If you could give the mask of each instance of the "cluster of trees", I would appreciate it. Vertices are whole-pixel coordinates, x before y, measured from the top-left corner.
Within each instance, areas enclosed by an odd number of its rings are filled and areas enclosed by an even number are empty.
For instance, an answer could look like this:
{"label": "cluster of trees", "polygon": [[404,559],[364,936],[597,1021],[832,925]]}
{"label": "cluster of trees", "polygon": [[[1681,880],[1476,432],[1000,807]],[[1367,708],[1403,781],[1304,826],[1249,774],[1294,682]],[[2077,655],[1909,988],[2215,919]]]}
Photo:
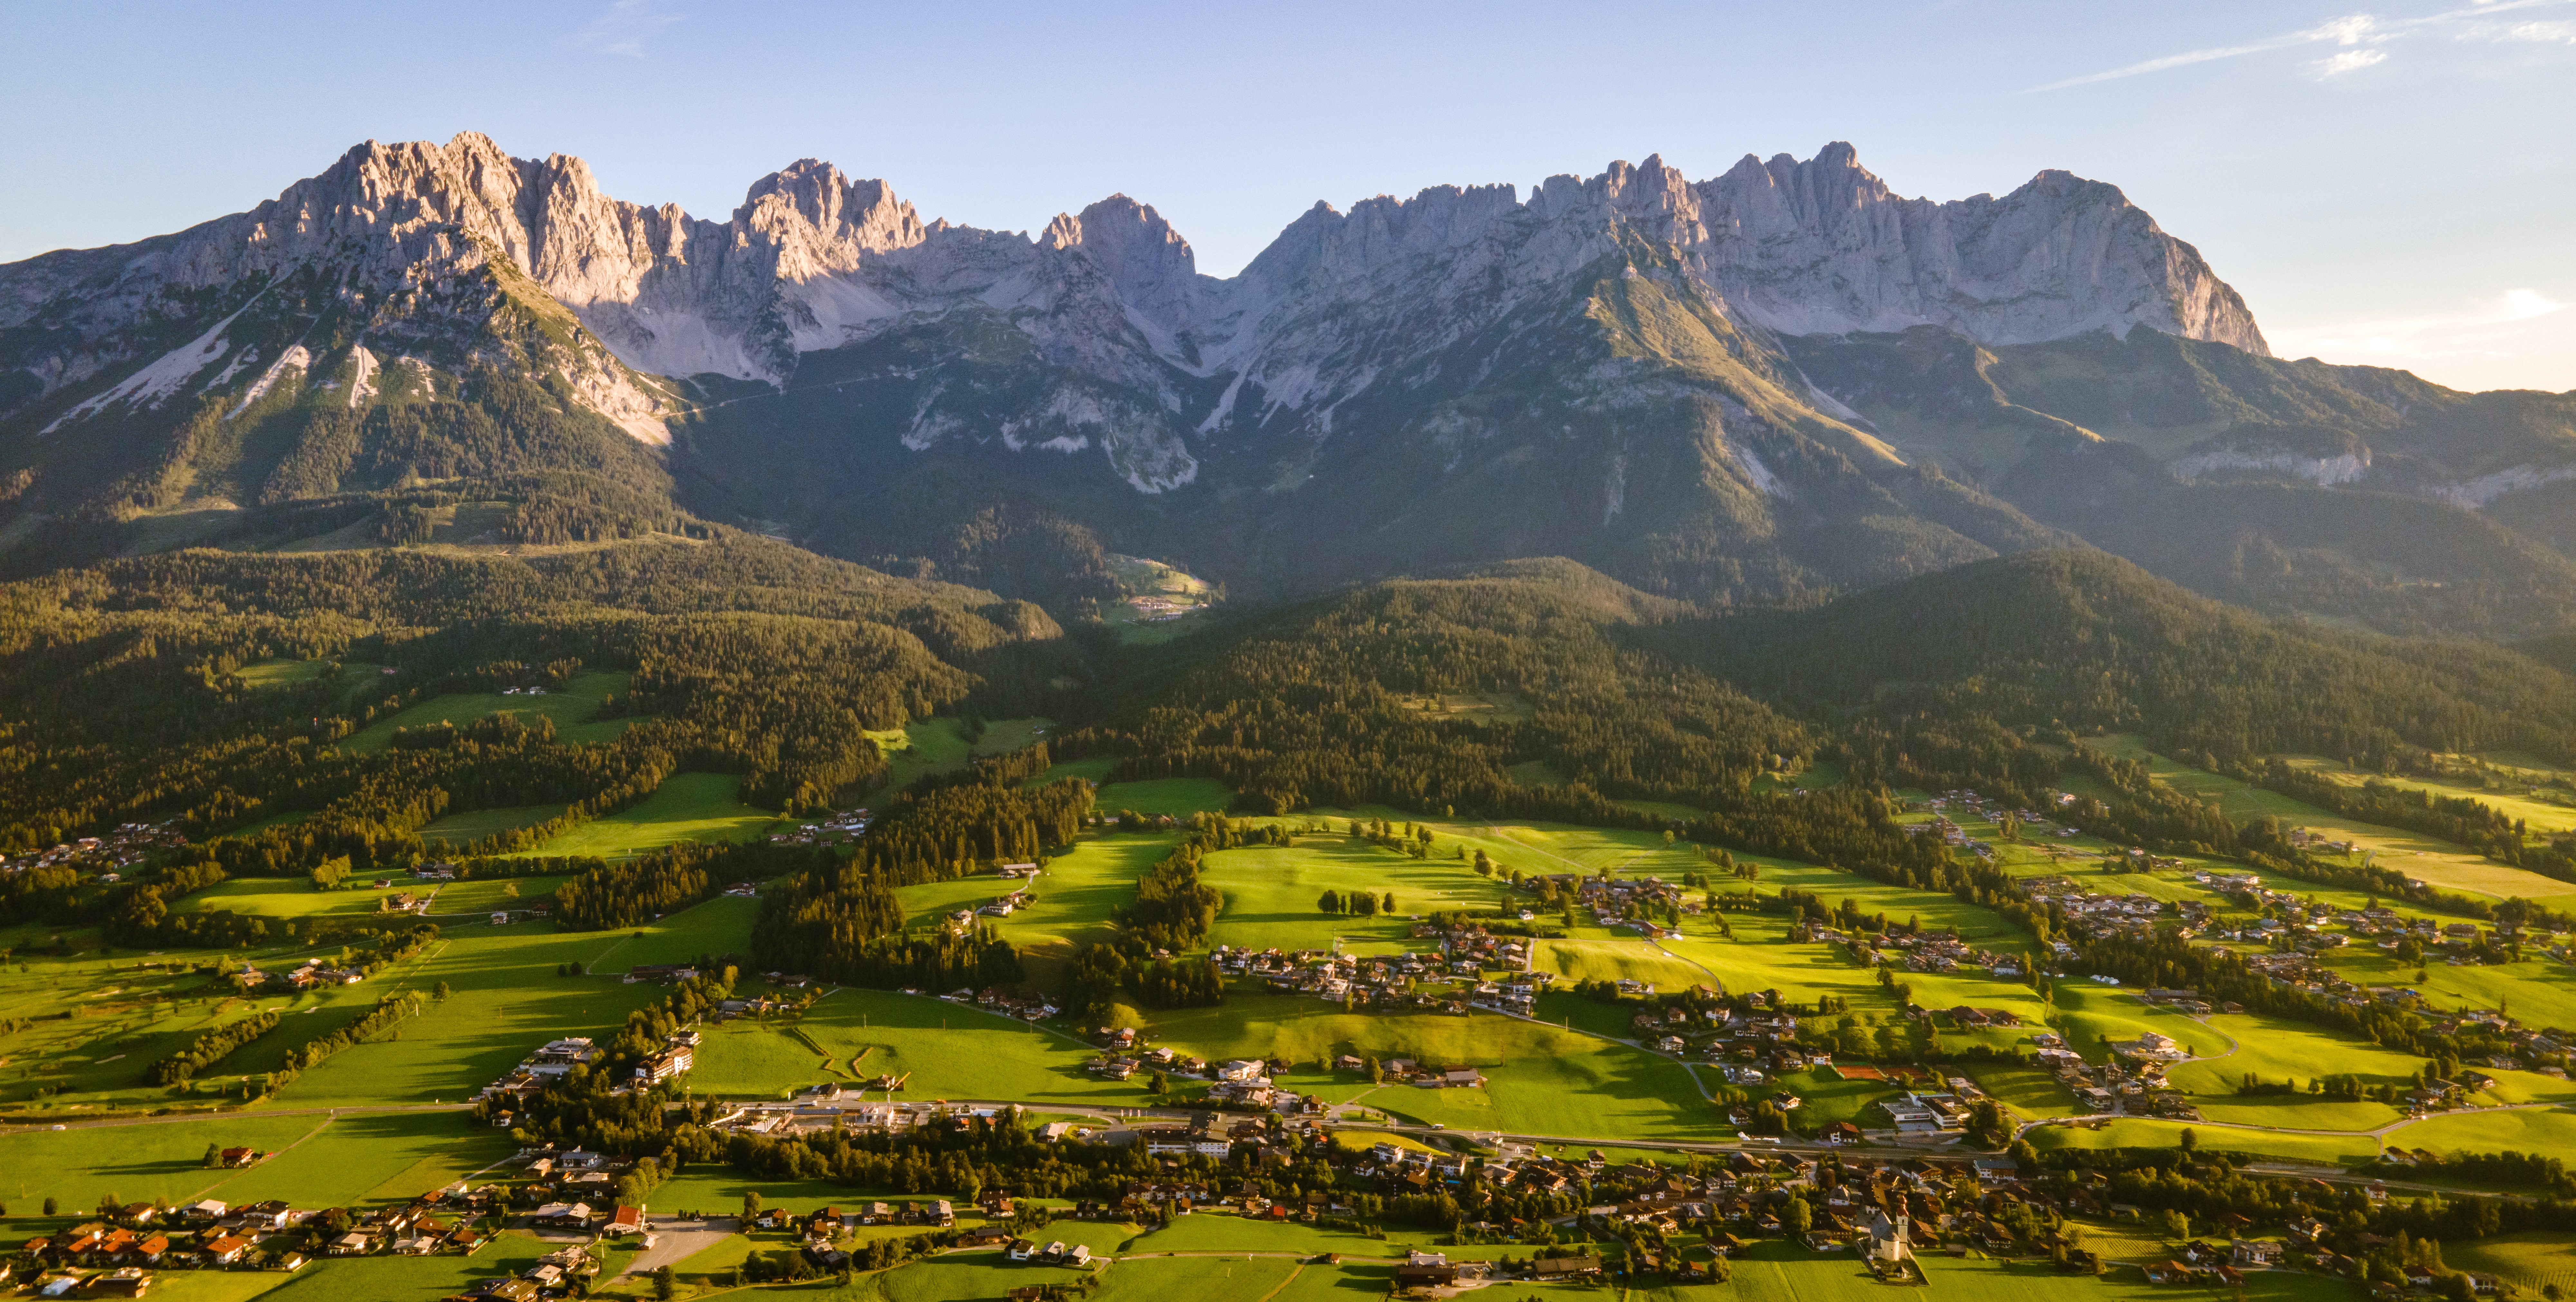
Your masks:
{"label": "cluster of trees", "polygon": [[1034,862],[1075,840],[1094,801],[1090,783],[1068,778],[1030,791],[1008,782],[967,782],[900,794],[879,815],[854,860],[861,870],[897,886],[951,879],[1006,862]]}
{"label": "cluster of trees", "polygon": [[1327,914],[1345,914],[1361,916],[1373,916],[1382,912],[1393,913],[1397,911],[1395,897],[1391,891],[1380,894],[1364,891],[1345,891],[1328,889],[1319,897],[1318,909]]}
{"label": "cluster of trees", "polygon": [[163,1086],[185,1082],[195,1075],[276,1028],[280,1015],[277,1011],[267,1011],[214,1029],[200,1035],[182,1050],[154,1063],[145,1076],[150,1085]]}
{"label": "cluster of trees", "polygon": [[1224,1001],[1223,974],[1212,960],[1159,958],[1135,973],[1132,986],[1146,1006],[1161,1009],[1218,1005]]}
{"label": "cluster of trees", "polygon": [[759,881],[837,861],[828,849],[757,842],[742,844],[683,842],[636,860],[614,863],[591,859],[553,859],[533,861],[555,871],[573,870],[576,874],[554,892],[553,917],[570,930],[602,930],[634,926],[704,901],[739,882]]}

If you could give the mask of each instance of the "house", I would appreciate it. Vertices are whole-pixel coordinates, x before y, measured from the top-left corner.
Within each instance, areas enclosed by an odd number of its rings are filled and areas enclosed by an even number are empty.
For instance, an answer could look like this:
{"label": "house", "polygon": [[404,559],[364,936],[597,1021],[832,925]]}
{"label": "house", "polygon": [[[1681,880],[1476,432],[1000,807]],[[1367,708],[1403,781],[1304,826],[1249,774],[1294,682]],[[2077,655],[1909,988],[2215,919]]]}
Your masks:
{"label": "house", "polygon": [[692,1047],[682,1044],[673,1044],[645,1058],[636,1070],[636,1080],[648,1086],[666,1081],[692,1069],[694,1056]]}
{"label": "house", "polygon": [[136,1267],[124,1267],[91,1279],[86,1286],[88,1292],[98,1296],[144,1297],[154,1279],[151,1275]]}
{"label": "house", "polygon": [[1587,1278],[1599,1275],[1602,1269],[1597,1258],[1586,1255],[1535,1259],[1531,1267],[1533,1279],[1542,1281]]}
{"label": "house", "polygon": [[368,1234],[358,1231],[351,1231],[332,1241],[327,1250],[332,1256],[364,1256],[371,1250],[372,1240]]}
{"label": "house", "polygon": [[246,1147],[235,1147],[221,1150],[219,1160],[224,1167],[230,1168],[252,1166],[266,1155]]}
{"label": "house", "polygon": [[644,1212],[641,1207],[619,1205],[602,1231],[603,1235],[613,1237],[644,1234],[648,1228]]}

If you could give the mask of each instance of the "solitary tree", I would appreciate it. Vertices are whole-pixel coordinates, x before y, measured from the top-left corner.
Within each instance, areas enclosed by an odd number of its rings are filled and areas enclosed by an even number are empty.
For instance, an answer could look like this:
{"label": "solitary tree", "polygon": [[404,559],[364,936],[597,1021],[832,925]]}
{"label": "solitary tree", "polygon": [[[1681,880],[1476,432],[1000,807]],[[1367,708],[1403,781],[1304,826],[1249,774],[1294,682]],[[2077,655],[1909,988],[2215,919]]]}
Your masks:
{"label": "solitary tree", "polygon": [[1813,1212],[1809,1204],[1802,1199],[1793,1196],[1784,1210],[1782,1217],[1784,1225],[1795,1234],[1805,1234],[1813,1228]]}

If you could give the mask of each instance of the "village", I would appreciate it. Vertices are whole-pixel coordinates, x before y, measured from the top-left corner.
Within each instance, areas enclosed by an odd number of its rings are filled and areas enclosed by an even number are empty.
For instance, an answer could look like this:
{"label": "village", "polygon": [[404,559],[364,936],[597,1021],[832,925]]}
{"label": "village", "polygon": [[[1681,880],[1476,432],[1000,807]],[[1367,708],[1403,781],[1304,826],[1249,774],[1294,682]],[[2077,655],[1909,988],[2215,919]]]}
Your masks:
{"label": "village", "polygon": [[125,823],[102,835],[83,837],[42,850],[0,856],[0,876],[50,869],[68,870],[83,875],[83,879],[110,884],[121,881],[123,871],[142,863],[150,850],[186,846],[189,839],[178,830],[177,820],[156,823]]}

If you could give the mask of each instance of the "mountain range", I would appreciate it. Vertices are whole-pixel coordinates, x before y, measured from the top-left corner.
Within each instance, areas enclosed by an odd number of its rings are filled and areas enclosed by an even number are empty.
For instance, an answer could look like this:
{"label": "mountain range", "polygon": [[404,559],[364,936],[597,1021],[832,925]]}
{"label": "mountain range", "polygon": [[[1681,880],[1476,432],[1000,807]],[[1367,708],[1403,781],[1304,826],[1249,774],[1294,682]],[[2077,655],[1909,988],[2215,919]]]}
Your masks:
{"label": "mountain range", "polygon": [[915,577],[954,579],[1065,609],[1102,589],[1105,549],[1159,556],[1253,594],[1537,556],[1567,555],[1651,593],[1709,605],[1792,602],[2038,548],[2101,548],[2241,606],[2395,631],[2528,638],[2576,623],[2576,394],[2454,392],[2400,371],[2274,359],[2241,296],[2113,186],[2049,170],[1999,198],[1902,199],[1840,143],[1691,181],[1656,158],[1533,186],[1446,187],[1305,212],[1235,277],[1201,275],[1188,244],[1152,207],[1115,195],[1030,235],[927,222],[887,186],[808,159],[759,180],[725,222],[608,198],[578,158],[518,159],[473,133],[444,144],[364,144],[268,204],[163,237],[0,265],[0,566],[14,573],[181,545],[308,549],[424,540],[534,545],[737,526]]}

